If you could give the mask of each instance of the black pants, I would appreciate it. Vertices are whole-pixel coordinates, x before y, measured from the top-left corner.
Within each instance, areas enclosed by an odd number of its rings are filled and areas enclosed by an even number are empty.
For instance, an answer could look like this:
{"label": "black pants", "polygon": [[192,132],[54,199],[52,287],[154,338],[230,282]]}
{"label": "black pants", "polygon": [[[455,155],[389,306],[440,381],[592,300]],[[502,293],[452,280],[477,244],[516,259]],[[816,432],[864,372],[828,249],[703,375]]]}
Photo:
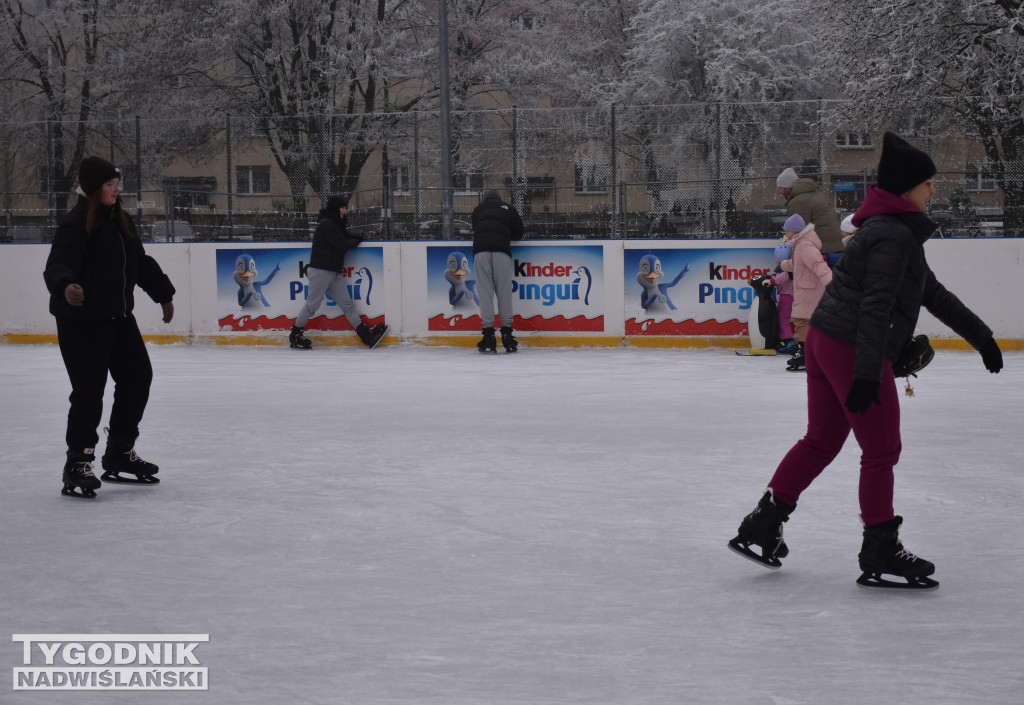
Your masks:
{"label": "black pants", "polygon": [[115,384],[109,425],[111,442],[132,446],[139,432],[138,428],[148,401],[153,374],[151,363],[135,318],[130,315],[125,318],[98,321],[57,318],[58,343],[72,386],[66,438],[68,447],[79,452],[85,448],[95,448],[98,440],[98,428],[102,419],[104,393],[108,372]]}

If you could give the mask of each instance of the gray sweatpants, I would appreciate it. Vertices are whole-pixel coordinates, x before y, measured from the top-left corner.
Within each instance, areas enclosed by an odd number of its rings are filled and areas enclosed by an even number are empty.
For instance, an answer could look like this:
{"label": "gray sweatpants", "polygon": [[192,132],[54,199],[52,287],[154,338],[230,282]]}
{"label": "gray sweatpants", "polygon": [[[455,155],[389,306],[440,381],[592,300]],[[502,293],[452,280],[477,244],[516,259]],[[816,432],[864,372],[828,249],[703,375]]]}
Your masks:
{"label": "gray sweatpants", "polygon": [[497,296],[500,325],[511,327],[513,320],[513,293],[512,289],[513,275],[512,261],[509,255],[502,252],[482,252],[474,254],[474,261],[477,272],[477,293],[480,299],[480,310],[483,327],[492,327],[494,323],[494,297]]}
{"label": "gray sweatpants", "polygon": [[305,303],[297,317],[296,326],[304,328],[309,319],[315,314],[320,307],[325,295],[329,293],[354,328],[358,327],[362,321],[356,311],[354,303],[350,296],[342,274],[327,270],[308,267],[306,273],[308,281],[308,291]]}

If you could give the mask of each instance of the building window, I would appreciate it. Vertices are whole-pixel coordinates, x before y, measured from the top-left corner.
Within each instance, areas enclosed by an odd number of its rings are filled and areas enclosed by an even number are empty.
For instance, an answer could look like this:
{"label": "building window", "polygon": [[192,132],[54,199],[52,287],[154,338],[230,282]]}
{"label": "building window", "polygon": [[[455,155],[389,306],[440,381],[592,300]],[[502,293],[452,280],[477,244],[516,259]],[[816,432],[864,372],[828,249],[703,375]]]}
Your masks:
{"label": "building window", "polygon": [[270,185],[270,172],[269,167],[240,166],[236,168],[236,193],[241,194],[268,194],[271,192]]}
{"label": "building window", "polygon": [[484,174],[482,170],[476,169],[471,170],[458,170],[453,175],[453,189],[457,192],[478,192],[484,190]]}
{"label": "building window", "polygon": [[866,195],[867,179],[864,173],[857,173],[853,174],[832,174],[831,179],[831,185],[835,197],[836,207],[843,211],[855,211],[863,201]]}
{"label": "building window", "polygon": [[405,194],[411,192],[410,168],[406,165],[390,167],[389,172],[390,184],[391,192],[395,194]]}
{"label": "building window", "polygon": [[873,143],[872,135],[868,133],[848,132],[836,132],[836,146],[839,148],[873,148]]}
{"label": "building window", "polygon": [[524,14],[517,17],[512,20],[512,25],[517,28],[526,31],[535,31],[543,28],[546,24],[546,20],[544,17],[531,14]]}
{"label": "building window", "polygon": [[996,184],[994,176],[991,172],[987,170],[983,164],[976,163],[972,163],[967,165],[965,173],[966,187],[966,191],[981,192],[994,192],[996,189]]}
{"label": "building window", "polygon": [[596,165],[584,166],[576,163],[574,171],[575,173],[575,191],[578,193],[603,193],[607,192],[607,167],[603,165]]}

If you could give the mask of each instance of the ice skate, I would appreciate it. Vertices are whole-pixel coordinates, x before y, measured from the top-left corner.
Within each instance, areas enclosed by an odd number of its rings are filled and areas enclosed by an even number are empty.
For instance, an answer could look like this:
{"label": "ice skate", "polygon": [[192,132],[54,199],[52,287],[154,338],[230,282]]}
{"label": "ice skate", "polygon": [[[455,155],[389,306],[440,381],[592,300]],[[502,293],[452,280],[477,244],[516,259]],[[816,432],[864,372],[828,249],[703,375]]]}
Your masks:
{"label": "ice skate", "polygon": [[803,342],[796,343],[796,351],[787,363],[787,370],[793,372],[805,371],[806,367],[805,363],[804,346]]}
{"label": "ice skate", "polygon": [[90,454],[69,452],[68,457],[63,469],[63,484],[61,495],[78,498],[96,498],[96,490],[103,484],[93,473],[93,462],[94,456]]}
{"label": "ice skate", "polygon": [[513,335],[513,329],[509,326],[502,326],[500,332],[502,345],[506,352],[511,353],[516,352],[518,348],[518,341]]}
{"label": "ice skate", "polygon": [[[738,535],[727,543],[729,548],[740,555],[765,567],[773,570],[781,567],[781,559],[789,554],[788,548],[783,539],[783,524],[795,508],[775,499],[770,488],[763,496],[754,510],[744,518],[738,530]],[[761,552],[754,551],[752,546],[761,547]]]}
{"label": "ice skate", "polygon": [[376,347],[387,333],[389,327],[383,324],[377,324],[371,329],[364,323],[360,323],[356,330],[357,335],[363,343],[372,349]]}
{"label": "ice skate", "polygon": [[289,335],[289,343],[291,348],[307,350],[311,349],[312,345],[310,340],[304,336],[304,328],[296,326],[293,326]]}
{"label": "ice skate", "polygon": [[102,480],[108,482],[120,484],[140,484],[151,485],[161,482],[155,476],[159,470],[158,466],[141,458],[132,446],[122,443],[110,442],[101,460],[103,469]]}
{"label": "ice skate", "polygon": [[776,352],[780,354],[792,355],[796,353],[798,349],[798,344],[791,338],[780,340],[780,341],[776,347]]}
{"label": "ice skate", "polygon": [[477,348],[481,353],[492,352],[496,352],[496,347],[497,345],[493,327],[487,327],[482,329],[482,333],[483,337],[481,341],[477,343]]}
{"label": "ice skate", "polygon": [[[903,517],[897,516],[888,522],[864,528],[862,548],[858,556],[860,568],[863,572],[857,580],[858,585],[869,588],[932,590],[939,586],[938,582],[928,577],[934,573],[935,565],[905,550],[898,536],[899,528]],[[882,576],[887,575],[903,578],[905,582],[889,580]]]}

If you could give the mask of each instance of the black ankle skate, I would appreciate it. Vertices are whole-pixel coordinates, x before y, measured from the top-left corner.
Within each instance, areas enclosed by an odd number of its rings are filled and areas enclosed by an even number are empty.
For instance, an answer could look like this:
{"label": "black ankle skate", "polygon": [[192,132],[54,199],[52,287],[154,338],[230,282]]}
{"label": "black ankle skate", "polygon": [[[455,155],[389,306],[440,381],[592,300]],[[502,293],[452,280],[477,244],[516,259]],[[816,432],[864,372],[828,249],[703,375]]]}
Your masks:
{"label": "black ankle skate", "polygon": [[496,352],[496,347],[497,345],[493,327],[486,327],[482,329],[483,338],[477,345],[478,349],[481,353],[492,352]]}
{"label": "black ankle skate", "polygon": [[377,324],[371,329],[364,323],[360,323],[356,330],[356,334],[365,345],[372,349],[378,345],[388,331],[389,327],[383,324]]}
{"label": "black ankle skate", "polygon": [[804,371],[806,368],[804,350],[804,343],[800,342],[796,344],[796,351],[787,363],[787,370],[793,372]]}
{"label": "black ankle skate", "polygon": [[69,453],[63,471],[63,484],[61,495],[78,498],[96,498],[96,491],[103,483],[93,474],[93,454],[77,454]]}
{"label": "black ankle skate", "polygon": [[112,449],[109,445],[101,461],[103,469],[102,480],[107,482],[123,484],[157,484],[160,480],[155,476],[159,470],[158,466],[141,458],[132,447],[125,449],[116,446]]}
{"label": "black ankle skate", "polygon": [[[905,550],[898,536],[899,528],[903,517],[897,516],[888,522],[864,528],[862,549],[858,556],[860,568],[863,572],[856,582],[863,587],[928,590],[937,588],[940,583],[928,577],[934,573],[935,565]],[[883,573],[903,578],[906,582],[893,581],[883,578]]]}
{"label": "black ankle skate", "polygon": [[311,349],[312,345],[310,340],[304,336],[304,328],[296,326],[293,326],[289,335],[289,343],[291,348],[301,349],[306,350]]}
{"label": "black ankle skate", "polygon": [[518,341],[513,335],[513,329],[509,326],[502,326],[500,330],[501,339],[503,347],[508,353],[516,352],[518,348]]}
{"label": "black ankle skate", "polygon": [[[789,554],[788,548],[783,539],[783,524],[796,507],[774,499],[772,491],[768,489],[754,510],[744,518],[738,530],[738,535],[728,542],[729,549],[770,569],[777,569],[782,566],[780,560]],[[750,547],[759,546],[762,550],[759,554]]]}

